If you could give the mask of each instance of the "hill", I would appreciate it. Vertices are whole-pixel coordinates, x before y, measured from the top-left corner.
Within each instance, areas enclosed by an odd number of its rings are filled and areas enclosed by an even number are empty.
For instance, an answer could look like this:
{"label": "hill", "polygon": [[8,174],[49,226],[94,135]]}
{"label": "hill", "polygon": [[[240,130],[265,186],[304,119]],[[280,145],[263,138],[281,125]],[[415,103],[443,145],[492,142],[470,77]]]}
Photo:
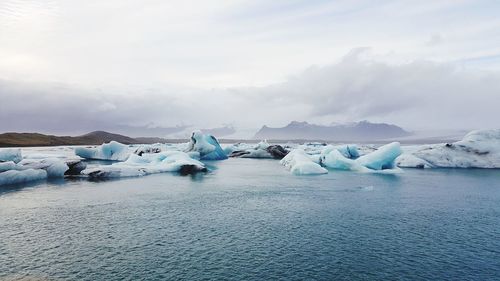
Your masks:
{"label": "hill", "polygon": [[0,147],[23,146],[46,146],[69,145],[97,145],[114,140],[126,144],[131,144],[154,143],[166,140],[159,138],[133,138],[119,134],[115,134],[103,131],[95,131],[84,135],[72,137],[73,136],[62,136],[48,135],[37,133],[14,133],[12,132],[0,134]]}

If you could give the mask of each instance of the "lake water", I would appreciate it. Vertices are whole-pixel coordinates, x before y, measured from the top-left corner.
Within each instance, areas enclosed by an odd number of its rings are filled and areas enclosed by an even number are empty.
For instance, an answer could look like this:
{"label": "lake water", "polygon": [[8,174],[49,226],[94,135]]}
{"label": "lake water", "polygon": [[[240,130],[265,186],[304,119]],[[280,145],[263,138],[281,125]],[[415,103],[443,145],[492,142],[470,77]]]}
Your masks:
{"label": "lake water", "polygon": [[404,173],[396,175],[383,175],[333,171],[322,176],[293,176],[275,160],[230,159],[209,163],[212,173],[193,177],[164,174],[109,181],[66,180],[0,189],[0,279],[30,278],[47,280],[312,280],[500,280],[500,170],[418,170],[406,169]]}

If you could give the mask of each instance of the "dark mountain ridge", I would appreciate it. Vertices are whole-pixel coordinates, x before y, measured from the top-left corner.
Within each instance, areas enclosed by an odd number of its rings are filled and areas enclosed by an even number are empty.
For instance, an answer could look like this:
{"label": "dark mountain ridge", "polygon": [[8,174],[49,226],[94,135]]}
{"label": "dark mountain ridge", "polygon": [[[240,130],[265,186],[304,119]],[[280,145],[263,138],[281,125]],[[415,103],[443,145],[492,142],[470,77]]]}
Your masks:
{"label": "dark mountain ridge", "polygon": [[363,121],[349,124],[340,124],[327,126],[312,124],[305,122],[293,121],[286,126],[279,128],[271,128],[264,125],[255,135],[253,139],[287,140],[318,140],[341,141],[369,141],[409,136],[411,133],[395,125],[383,123],[372,123],[367,121]]}

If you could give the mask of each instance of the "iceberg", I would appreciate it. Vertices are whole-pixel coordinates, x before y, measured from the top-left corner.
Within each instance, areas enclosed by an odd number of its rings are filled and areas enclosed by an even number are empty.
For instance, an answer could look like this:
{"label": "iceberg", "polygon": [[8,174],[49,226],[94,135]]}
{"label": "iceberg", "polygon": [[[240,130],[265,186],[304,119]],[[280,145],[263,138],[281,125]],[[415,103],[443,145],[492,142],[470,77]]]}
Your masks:
{"label": "iceberg", "polygon": [[64,177],[65,173],[69,168],[63,160],[55,158],[49,158],[45,159],[39,160],[28,159],[24,159],[17,164],[22,166],[23,169],[32,169],[39,170],[37,169],[45,170],[47,174],[47,177],[52,178],[60,178]]}
{"label": "iceberg", "polygon": [[231,155],[233,152],[238,151],[243,151],[254,148],[254,146],[250,144],[244,143],[238,143],[234,144],[230,144],[223,148],[223,152],[224,151],[226,155]]}
{"label": "iceberg", "polygon": [[372,152],[362,156],[357,159],[356,158],[356,162],[362,166],[366,167],[373,170],[380,170],[391,169],[396,168],[395,159],[402,154],[402,150],[399,142],[393,142],[388,144],[387,144],[380,147],[376,150]]}
{"label": "iceberg", "polygon": [[190,141],[187,148],[186,152],[198,152],[201,160],[223,160],[229,158],[226,154],[215,137],[207,134],[202,134],[200,130],[192,132]]}
{"label": "iceberg", "polygon": [[11,170],[5,171],[0,173],[0,186],[5,185],[23,183],[39,180],[47,179],[47,173],[45,170],[37,169],[26,169],[24,170]]}
{"label": "iceberg", "polygon": [[80,175],[83,170],[86,169],[87,165],[86,163],[79,159],[66,159],[65,162],[68,167],[68,170],[63,174],[66,175],[73,176]]}
{"label": "iceberg", "polygon": [[0,172],[3,172],[11,170],[18,170],[22,168],[20,167],[22,166],[18,165],[12,161],[7,161],[9,162],[0,162]]}
{"label": "iceberg", "polygon": [[321,155],[325,155],[332,151],[332,150],[336,150],[340,153],[346,158],[350,159],[354,159],[359,158],[360,154],[356,145],[351,144],[349,145],[335,145],[337,146],[332,145],[328,145],[323,148],[320,153]]}
{"label": "iceberg", "polygon": [[424,162],[428,167],[447,168],[500,168],[500,129],[492,130],[478,130],[470,132],[461,140],[453,143],[430,145],[421,146],[411,153],[412,157],[406,156],[398,160],[400,166],[405,167],[421,167]]}
{"label": "iceberg", "polygon": [[281,159],[287,155],[289,151],[285,149],[280,145],[271,145],[265,141],[260,141],[256,146],[251,148],[247,148],[243,150],[233,150],[229,156],[229,157],[250,158],[266,158]]}
{"label": "iceberg", "polygon": [[65,173],[69,168],[63,159],[53,158],[42,159],[22,159],[21,151],[11,150],[9,155],[15,155],[15,157],[9,157],[14,160],[22,160],[17,163],[13,161],[0,162],[0,185],[22,183],[49,178],[59,178],[64,177]]}
{"label": "iceberg", "polygon": [[361,165],[356,161],[345,157],[340,151],[334,149],[326,153],[322,153],[320,157],[320,164],[328,168],[335,169],[345,170],[362,171],[367,171],[367,168]]}
{"label": "iceberg", "polygon": [[418,157],[410,153],[403,153],[397,158],[396,159],[396,164],[398,167],[405,168],[434,168],[434,166],[425,160]]}
{"label": "iceberg", "polygon": [[86,159],[103,160],[124,161],[128,158],[131,153],[128,146],[115,141],[110,141],[112,142],[102,144],[102,145],[95,147],[79,147],[75,148],[75,154],[81,157]]}
{"label": "iceberg", "polygon": [[6,149],[0,149],[0,162],[6,162],[11,161],[17,163],[21,161],[22,159],[22,157],[21,150],[17,148],[8,148]]}
{"label": "iceberg", "polygon": [[310,175],[325,174],[329,171],[322,167],[318,164],[314,162],[308,154],[304,151],[300,149],[295,149],[286,155],[280,162],[283,165],[289,169],[293,174],[298,175]]}
{"label": "iceberg", "polygon": [[369,153],[360,156],[356,146],[352,145],[334,146],[329,145],[324,148],[320,155],[320,159],[319,163],[323,166],[332,169],[347,170],[363,172],[381,172],[386,173],[401,172],[395,165],[395,160],[401,153],[401,149],[399,143],[392,143],[382,146],[378,149]]}
{"label": "iceberg", "polygon": [[142,145],[135,149],[134,154],[141,156],[145,153],[158,153],[162,151],[162,148],[160,144],[155,144],[151,145]]}
{"label": "iceberg", "polygon": [[144,176],[150,174],[169,172],[179,172],[182,174],[191,174],[199,172],[206,172],[207,170],[203,163],[190,157],[187,153],[179,151],[168,151],[151,154],[144,154],[140,156],[132,153],[126,161],[117,163],[110,165],[101,165],[83,170],[81,174],[94,178],[106,178],[133,177]]}

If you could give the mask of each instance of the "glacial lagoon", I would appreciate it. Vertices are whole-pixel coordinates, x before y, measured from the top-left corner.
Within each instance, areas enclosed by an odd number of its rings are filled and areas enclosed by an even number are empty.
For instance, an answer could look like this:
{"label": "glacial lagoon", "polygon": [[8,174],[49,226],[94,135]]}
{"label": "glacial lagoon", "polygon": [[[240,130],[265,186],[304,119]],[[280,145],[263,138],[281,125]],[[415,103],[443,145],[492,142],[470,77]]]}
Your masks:
{"label": "glacial lagoon", "polygon": [[321,175],[293,175],[276,160],[231,158],[223,161],[204,161],[210,172],[184,176],[173,173],[154,174],[142,177],[91,181],[84,178],[51,179],[27,184],[0,187],[0,279],[32,278],[38,280],[356,280],[498,280],[500,270],[500,169],[404,169],[400,174],[378,174],[333,170]]}

